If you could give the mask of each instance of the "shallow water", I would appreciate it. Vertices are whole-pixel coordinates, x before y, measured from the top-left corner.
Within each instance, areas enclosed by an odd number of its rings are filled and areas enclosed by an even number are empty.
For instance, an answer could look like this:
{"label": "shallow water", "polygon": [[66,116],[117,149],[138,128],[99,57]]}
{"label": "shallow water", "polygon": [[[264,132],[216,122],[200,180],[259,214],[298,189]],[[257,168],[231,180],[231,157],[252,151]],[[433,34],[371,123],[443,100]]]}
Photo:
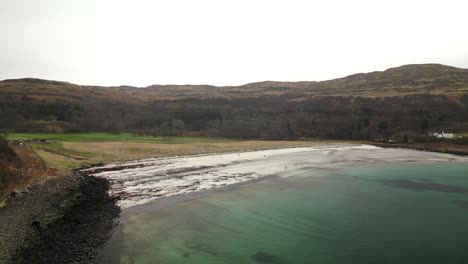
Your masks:
{"label": "shallow water", "polygon": [[468,263],[468,164],[453,163],[439,164],[393,164],[335,168],[312,168],[298,172],[294,176],[274,179],[188,201],[171,204],[154,210],[148,209],[127,219],[120,227],[119,235],[114,237],[103,256],[103,263],[321,263]]}

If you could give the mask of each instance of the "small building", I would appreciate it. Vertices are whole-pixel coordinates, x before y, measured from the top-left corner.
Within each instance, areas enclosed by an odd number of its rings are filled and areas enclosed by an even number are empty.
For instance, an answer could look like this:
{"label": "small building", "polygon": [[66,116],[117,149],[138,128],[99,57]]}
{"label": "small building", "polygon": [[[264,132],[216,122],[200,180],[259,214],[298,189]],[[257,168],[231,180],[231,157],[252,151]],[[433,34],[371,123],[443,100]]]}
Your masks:
{"label": "small building", "polygon": [[57,116],[53,115],[49,115],[45,117],[44,121],[49,122],[56,122],[57,120]]}
{"label": "small building", "polygon": [[434,136],[438,138],[454,138],[454,133],[451,131],[441,131],[443,132],[438,133],[440,132],[431,132],[427,133],[431,136]]}

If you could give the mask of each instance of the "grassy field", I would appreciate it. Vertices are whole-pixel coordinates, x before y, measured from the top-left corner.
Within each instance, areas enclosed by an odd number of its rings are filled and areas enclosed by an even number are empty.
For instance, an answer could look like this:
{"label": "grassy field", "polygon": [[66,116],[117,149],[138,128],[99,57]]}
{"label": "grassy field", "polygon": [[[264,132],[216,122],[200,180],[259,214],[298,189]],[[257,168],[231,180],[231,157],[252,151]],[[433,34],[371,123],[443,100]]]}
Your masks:
{"label": "grassy field", "polygon": [[[95,164],[147,158],[197,154],[255,150],[319,145],[326,144],[360,143],[358,142],[305,140],[307,141],[245,141],[225,139],[219,139],[184,137],[145,137],[127,133],[116,134],[102,133],[24,134],[17,133],[8,135],[8,140],[24,139],[31,148],[47,165],[47,173],[45,177],[54,177],[68,173],[70,169],[87,166]],[[47,139],[51,144],[40,144],[40,139]]]}
{"label": "grassy field", "polygon": [[[205,144],[232,142],[238,141],[227,139],[195,138],[191,137],[146,137],[128,133],[115,134],[105,133],[49,133],[45,134],[33,133],[15,133],[8,135],[7,139],[11,141],[22,139],[45,161],[49,169],[48,176],[56,176],[65,173],[73,168],[85,166],[98,163],[141,158],[164,155],[164,156],[182,154],[185,152],[186,145],[201,144],[198,148],[202,149],[206,148]],[[48,140],[51,144],[42,144],[38,141],[42,139]]]}
{"label": "grassy field", "polygon": [[7,135],[9,140],[15,140],[19,139],[30,140],[35,140],[46,139],[50,141],[71,142],[121,142],[148,143],[166,143],[170,144],[193,143],[201,143],[224,142],[236,141],[235,140],[225,139],[198,138],[184,137],[152,137],[140,136],[135,134],[125,133],[118,134],[104,133],[51,133],[47,134],[17,133]]}
{"label": "grassy field", "polygon": [[[8,135],[8,140],[24,139],[31,148],[47,165],[48,171],[46,177],[53,177],[67,173],[70,169],[94,164],[154,157],[161,157],[196,154],[253,150],[305,146],[334,142],[300,141],[245,141],[226,139],[220,139],[185,137],[146,137],[128,133],[115,134],[105,133],[66,133],[44,134],[26,134],[16,133]],[[51,144],[40,144],[40,139],[47,139]]]}

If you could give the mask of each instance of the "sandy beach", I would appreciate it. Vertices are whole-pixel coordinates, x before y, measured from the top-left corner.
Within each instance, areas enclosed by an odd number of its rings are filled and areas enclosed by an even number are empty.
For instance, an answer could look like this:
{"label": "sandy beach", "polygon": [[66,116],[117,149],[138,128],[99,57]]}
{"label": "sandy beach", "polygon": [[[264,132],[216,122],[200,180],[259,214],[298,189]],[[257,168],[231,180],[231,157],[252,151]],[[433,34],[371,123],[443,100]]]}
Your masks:
{"label": "sandy beach", "polygon": [[86,174],[107,179],[111,185],[111,195],[120,197],[118,205],[124,209],[158,199],[195,192],[205,191],[240,183],[246,183],[281,174],[282,177],[289,176],[309,168],[328,168],[333,167],[390,163],[399,163],[464,161],[468,158],[451,155],[425,152],[423,156],[421,151],[402,149],[384,149],[369,145],[329,145],[241,152],[195,155],[148,159],[125,162],[112,163],[97,167],[88,168],[80,171]]}
{"label": "sandy beach", "polygon": [[[448,200],[441,208],[448,208],[462,215],[467,201],[463,198],[468,191],[462,182],[457,183],[456,172],[462,172],[468,161],[467,157],[448,154],[396,148],[381,148],[369,145],[342,144],[242,152],[198,155],[139,160],[130,162],[108,164],[82,170],[89,174],[109,180],[112,195],[121,197],[117,204],[122,208],[119,224],[100,252],[99,257],[100,263],[138,263],[138,260],[166,263],[183,263],[190,260],[200,264],[210,258],[230,260],[233,247],[237,255],[234,259],[244,257],[245,263],[266,256],[276,259],[289,257],[305,260],[285,263],[308,263],[310,256],[290,255],[290,251],[279,253],[288,239],[292,241],[289,249],[296,253],[298,245],[304,248],[300,252],[310,252],[312,243],[330,243],[337,235],[335,231],[348,228],[343,237],[336,239],[336,244],[346,240],[346,236],[361,228],[369,231],[369,241],[376,241],[374,224],[362,224],[360,217],[364,212],[370,218],[383,223],[389,218],[400,214],[382,215],[382,208],[390,207],[390,212],[404,211],[410,207],[408,214],[418,212],[424,215],[433,211],[424,209],[431,196],[438,203]],[[271,249],[266,252],[266,243],[280,239],[281,245],[272,242]],[[395,217],[392,221],[405,221],[405,217]],[[295,241],[299,237],[301,242],[311,238],[311,244]],[[241,244],[227,246],[233,240]],[[276,232],[276,239],[271,239],[270,234]],[[347,254],[337,251],[335,255]],[[421,216],[415,213],[415,219]]]}

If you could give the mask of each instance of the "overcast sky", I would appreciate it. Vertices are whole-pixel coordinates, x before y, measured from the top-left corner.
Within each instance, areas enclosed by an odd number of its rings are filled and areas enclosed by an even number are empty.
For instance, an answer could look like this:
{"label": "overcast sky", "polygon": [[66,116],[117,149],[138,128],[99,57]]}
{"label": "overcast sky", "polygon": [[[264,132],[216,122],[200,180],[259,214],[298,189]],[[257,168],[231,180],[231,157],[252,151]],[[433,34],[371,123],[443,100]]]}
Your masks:
{"label": "overcast sky", "polygon": [[195,84],[236,85],[266,80],[285,81],[326,80],[361,72],[381,70],[405,64],[424,63],[440,63],[468,69],[468,1],[442,0],[343,1],[335,0],[310,1],[288,0],[283,1],[267,0],[167,0],[163,1],[147,0],[0,0],[0,79],[31,77],[66,81],[79,84],[147,86],[153,84]]}

